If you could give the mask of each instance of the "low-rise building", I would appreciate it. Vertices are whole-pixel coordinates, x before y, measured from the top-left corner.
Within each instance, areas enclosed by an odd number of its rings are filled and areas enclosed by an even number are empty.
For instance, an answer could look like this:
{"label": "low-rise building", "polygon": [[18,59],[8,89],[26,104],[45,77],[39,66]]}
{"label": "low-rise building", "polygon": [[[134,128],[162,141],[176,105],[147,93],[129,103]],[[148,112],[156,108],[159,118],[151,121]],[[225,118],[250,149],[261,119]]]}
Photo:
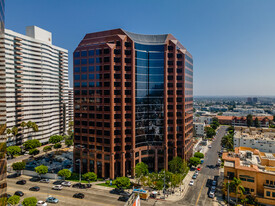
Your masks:
{"label": "low-rise building", "polygon": [[257,149],[262,152],[268,152],[275,153],[275,129],[271,128],[265,128],[245,127],[235,127],[234,142],[234,147],[250,147],[254,149]]}
{"label": "low-rise building", "polygon": [[200,123],[211,124],[213,120],[213,117],[211,116],[194,116],[193,121],[196,123]]}
{"label": "low-rise building", "polygon": [[[224,153],[222,157],[224,161],[224,182],[226,183],[229,181],[233,180],[234,177],[241,179],[241,184],[245,189],[244,195],[255,195],[258,202],[264,204],[270,205],[274,205],[275,201],[275,154],[269,153],[260,152],[259,150],[246,147],[237,147],[234,152]],[[235,197],[235,193],[229,191],[230,197]]]}
{"label": "low-rise building", "polygon": [[205,123],[201,123],[195,122],[194,121],[193,126],[195,134],[195,136],[201,137],[205,135],[204,134]]}
{"label": "low-rise building", "polygon": [[[273,118],[273,116],[253,116],[253,123],[257,117],[259,124],[260,127],[269,127],[269,124],[270,122]],[[245,116],[241,117],[233,117],[232,120],[232,126],[247,126],[247,117]]]}

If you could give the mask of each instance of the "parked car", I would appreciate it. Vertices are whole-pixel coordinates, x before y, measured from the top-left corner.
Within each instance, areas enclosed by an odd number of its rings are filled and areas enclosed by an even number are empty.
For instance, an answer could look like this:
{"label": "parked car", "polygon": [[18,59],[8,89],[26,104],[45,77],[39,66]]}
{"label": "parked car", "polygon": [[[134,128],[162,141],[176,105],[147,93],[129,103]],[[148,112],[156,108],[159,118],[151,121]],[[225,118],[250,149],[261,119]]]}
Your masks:
{"label": "parked car", "polygon": [[199,167],[197,167],[197,171],[200,171],[202,169]]}
{"label": "parked car", "polygon": [[77,188],[81,187],[82,184],[81,183],[77,183],[72,185],[73,188]]}
{"label": "parked car", "polygon": [[212,186],[211,189],[211,191],[215,192],[216,188],[216,186]]}
{"label": "parked car", "polygon": [[214,179],[212,182],[212,186],[216,186],[217,184],[217,183]]}
{"label": "parked car", "polygon": [[66,181],[63,180],[58,180],[52,183],[55,185],[60,185],[64,182]]}
{"label": "parked car", "polygon": [[45,183],[49,183],[51,181],[48,179],[42,179],[38,182]]}
{"label": "parked car", "polygon": [[215,195],[213,191],[210,191],[209,196],[210,198],[214,198],[215,196]]}
{"label": "parked car", "polygon": [[189,184],[191,186],[195,185],[194,184],[194,180],[191,180]]}
{"label": "parked car", "polygon": [[41,178],[37,177],[32,177],[29,181],[33,182],[37,182],[40,181]]}
{"label": "parked car", "polygon": [[13,195],[8,194],[7,195],[7,199],[8,199]]}
{"label": "parked car", "polygon": [[47,206],[47,203],[41,200],[39,200],[36,205],[39,206]]}
{"label": "parked car", "polygon": [[62,185],[55,185],[51,188],[54,190],[62,190],[63,186],[62,188]]}
{"label": "parked car", "polygon": [[82,193],[77,193],[73,195],[74,198],[78,198],[83,199],[84,198],[84,194]]}
{"label": "parked car", "polygon": [[21,197],[25,194],[21,191],[17,191],[13,194]]}
{"label": "parked car", "polygon": [[114,189],[109,192],[112,194],[118,194],[118,195],[124,191],[117,188]]}
{"label": "parked car", "polygon": [[53,203],[57,203],[60,201],[56,198],[51,196],[47,198],[46,201],[46,202]]}
{"label": "parked car", "polygon": [[16,184],[23,185],[27,184],[26,183],[26,180],[20,180],[16,182]]}
{"label": "parked car", "polygon": [[129,196],[121,196],[117,199],[120,201],[127,202],[129,198]]}
{"label": "parked car", "polygon": [[195,174],[198,175],[200,173],[197,171],[195,171]]}
{"label": "parked car", "polygon": [[40,189],[40,187],[36,186],[32,187],[28,190],[33,191],[39,191]]}
{"label": "parked car", "polygon": [[197,177],[198,176],[194,174],[192,177],[192,179],[196,179]]}
{"label": "parked car", "polygon": [[61,185],[66,187],[70,187],[71,186],[71,182],[67,181],[63,182],[62,181]]}
{"label": "parked car", "polygon": [[21,176],[16,173],[10,175],[9,175],[8,174],[7,178],[15,178],[19,176]]}
{"label": "parked car", "polygon": [[209,145],[208,148],[212,148],[212,145]]}

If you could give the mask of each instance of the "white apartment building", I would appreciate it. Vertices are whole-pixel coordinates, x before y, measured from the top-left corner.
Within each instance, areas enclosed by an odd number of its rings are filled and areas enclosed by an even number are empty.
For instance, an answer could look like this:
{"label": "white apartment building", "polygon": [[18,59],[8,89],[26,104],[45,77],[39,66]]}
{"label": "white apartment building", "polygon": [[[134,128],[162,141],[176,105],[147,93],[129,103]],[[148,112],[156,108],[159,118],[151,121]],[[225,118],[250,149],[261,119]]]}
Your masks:
{"label": "white apartment building", "polygon": [[234,148],[239,147],[250,147],[254,149],[257,149],[262,152],[271,153],[275,153],[275,129],[270,128],[266,128],[240,127],[236,126],[235,128],[234,141]]}
{"label": "white apartment building", "polygon": [[73,104],[74,106],[73,92],[73,88],[68,88],[68,99],[69,97],[68,106],[68,113],[69,121],[74,121],[74,108]]}
{"label": "white apartment building", "polygon": [[200,123],[211,124],[213,120],[213,117],[211,116],[194,116],[193,119],[194,123]]}
{"label": "white apartment building", "polygon": [[[68,50],[52,45],[52,33],[35,26],[28,26],[26,29],[26,36],[7,29],[5,31],[5,35],[0,40],[5,46],[0,48],[0,103],[0,110],[6,112],[5,116],[6,120],[2,119],[1,124],[6,124],[9,129],[15,126],[18,128],[18,135],[9,135],[7,141],[7,145],[20,144],[29,139],[39,139],[42,143],[46,143],[50,136],[58,134],[64,135],[67,131],[68,119]],[[20,124],[27,121],[35,122],[38,126],[38,132],[34,132],[26,127],[21,129]]]}
{"label": "white apartment building", "polygon": [[195,136],[201,137],[205,135],[204,134],[205,123],[193,123],[194,133],[195,131]]}

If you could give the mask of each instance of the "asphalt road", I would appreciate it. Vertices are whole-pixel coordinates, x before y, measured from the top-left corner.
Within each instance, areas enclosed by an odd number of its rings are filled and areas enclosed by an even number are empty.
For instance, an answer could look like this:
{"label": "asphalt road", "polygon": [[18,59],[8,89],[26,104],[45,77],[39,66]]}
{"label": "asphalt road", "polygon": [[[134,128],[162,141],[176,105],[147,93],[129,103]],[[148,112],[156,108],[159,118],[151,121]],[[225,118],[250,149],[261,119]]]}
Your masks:
{"label": "asphalt road", "polygon": [[[123,205],[126,203],[117,200],[120,195],[111,194],[106,190],[102,190],[95,188],[85,189],[81,189],[69,187],[63,187],[62,191],[53,190],[51,189],[53,185],[52,183],[46,184],[48,183],[31,182],[26,179],[27,183],[24,185],[18,185],[14,183],[19,180],[23,179],[25,178],[16,178],[8,179],[8,193],[12,195],[14,194],[14,192],[19,190],[23,192],[24,196],[20,199],[22,200],[27,197],[35,197],[39,200],[45,201],[48,196],[50,195],[59,199],[59,204],[54,204],[50,203],[47,205],[74,206],[93,206],[91,205],[100,206],[116,206]],[[74,194],[79,192],[83,193],[86,197],[83,199],[79,199],[73,198]],[[142,205],[153,205],[155,200],[150,200],[147,202],[142,200]],[[41,190],[37,192],[35,191],[29,191],[29,188],[35,186],[39,186]]]}
{"label": "asphalt road", "polygon": [[213,205],[213,199],[209,198],[208,195],[210,189],[214,178],[218,179],[219,171],[219,170],[216,166],[216,164],[218,160],[218,153],[221,149],[221,144],[220,146],[221,138],[226,134],[226,130],[227,126],[221,126],[217,133],[215,142],[212,142],[212,148],[208,150],[208,151],[205,157],[204,162],[202,166],[198,176],[193,186],[190,186],[188,190],[183,199],[177,202],[177,205],[183,205],[202,206],[206,206]]}

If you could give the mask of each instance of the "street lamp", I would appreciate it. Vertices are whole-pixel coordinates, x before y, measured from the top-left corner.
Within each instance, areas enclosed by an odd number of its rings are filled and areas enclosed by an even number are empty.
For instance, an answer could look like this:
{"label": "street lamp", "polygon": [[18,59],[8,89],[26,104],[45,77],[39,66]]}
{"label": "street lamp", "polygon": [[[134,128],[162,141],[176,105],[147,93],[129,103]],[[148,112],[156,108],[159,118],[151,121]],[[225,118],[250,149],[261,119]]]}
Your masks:
{"label": "street lamp", "polygon": [[79,162],[79,181],[81,184],[81,160],[79,159],[77,159],[76,162]]}

